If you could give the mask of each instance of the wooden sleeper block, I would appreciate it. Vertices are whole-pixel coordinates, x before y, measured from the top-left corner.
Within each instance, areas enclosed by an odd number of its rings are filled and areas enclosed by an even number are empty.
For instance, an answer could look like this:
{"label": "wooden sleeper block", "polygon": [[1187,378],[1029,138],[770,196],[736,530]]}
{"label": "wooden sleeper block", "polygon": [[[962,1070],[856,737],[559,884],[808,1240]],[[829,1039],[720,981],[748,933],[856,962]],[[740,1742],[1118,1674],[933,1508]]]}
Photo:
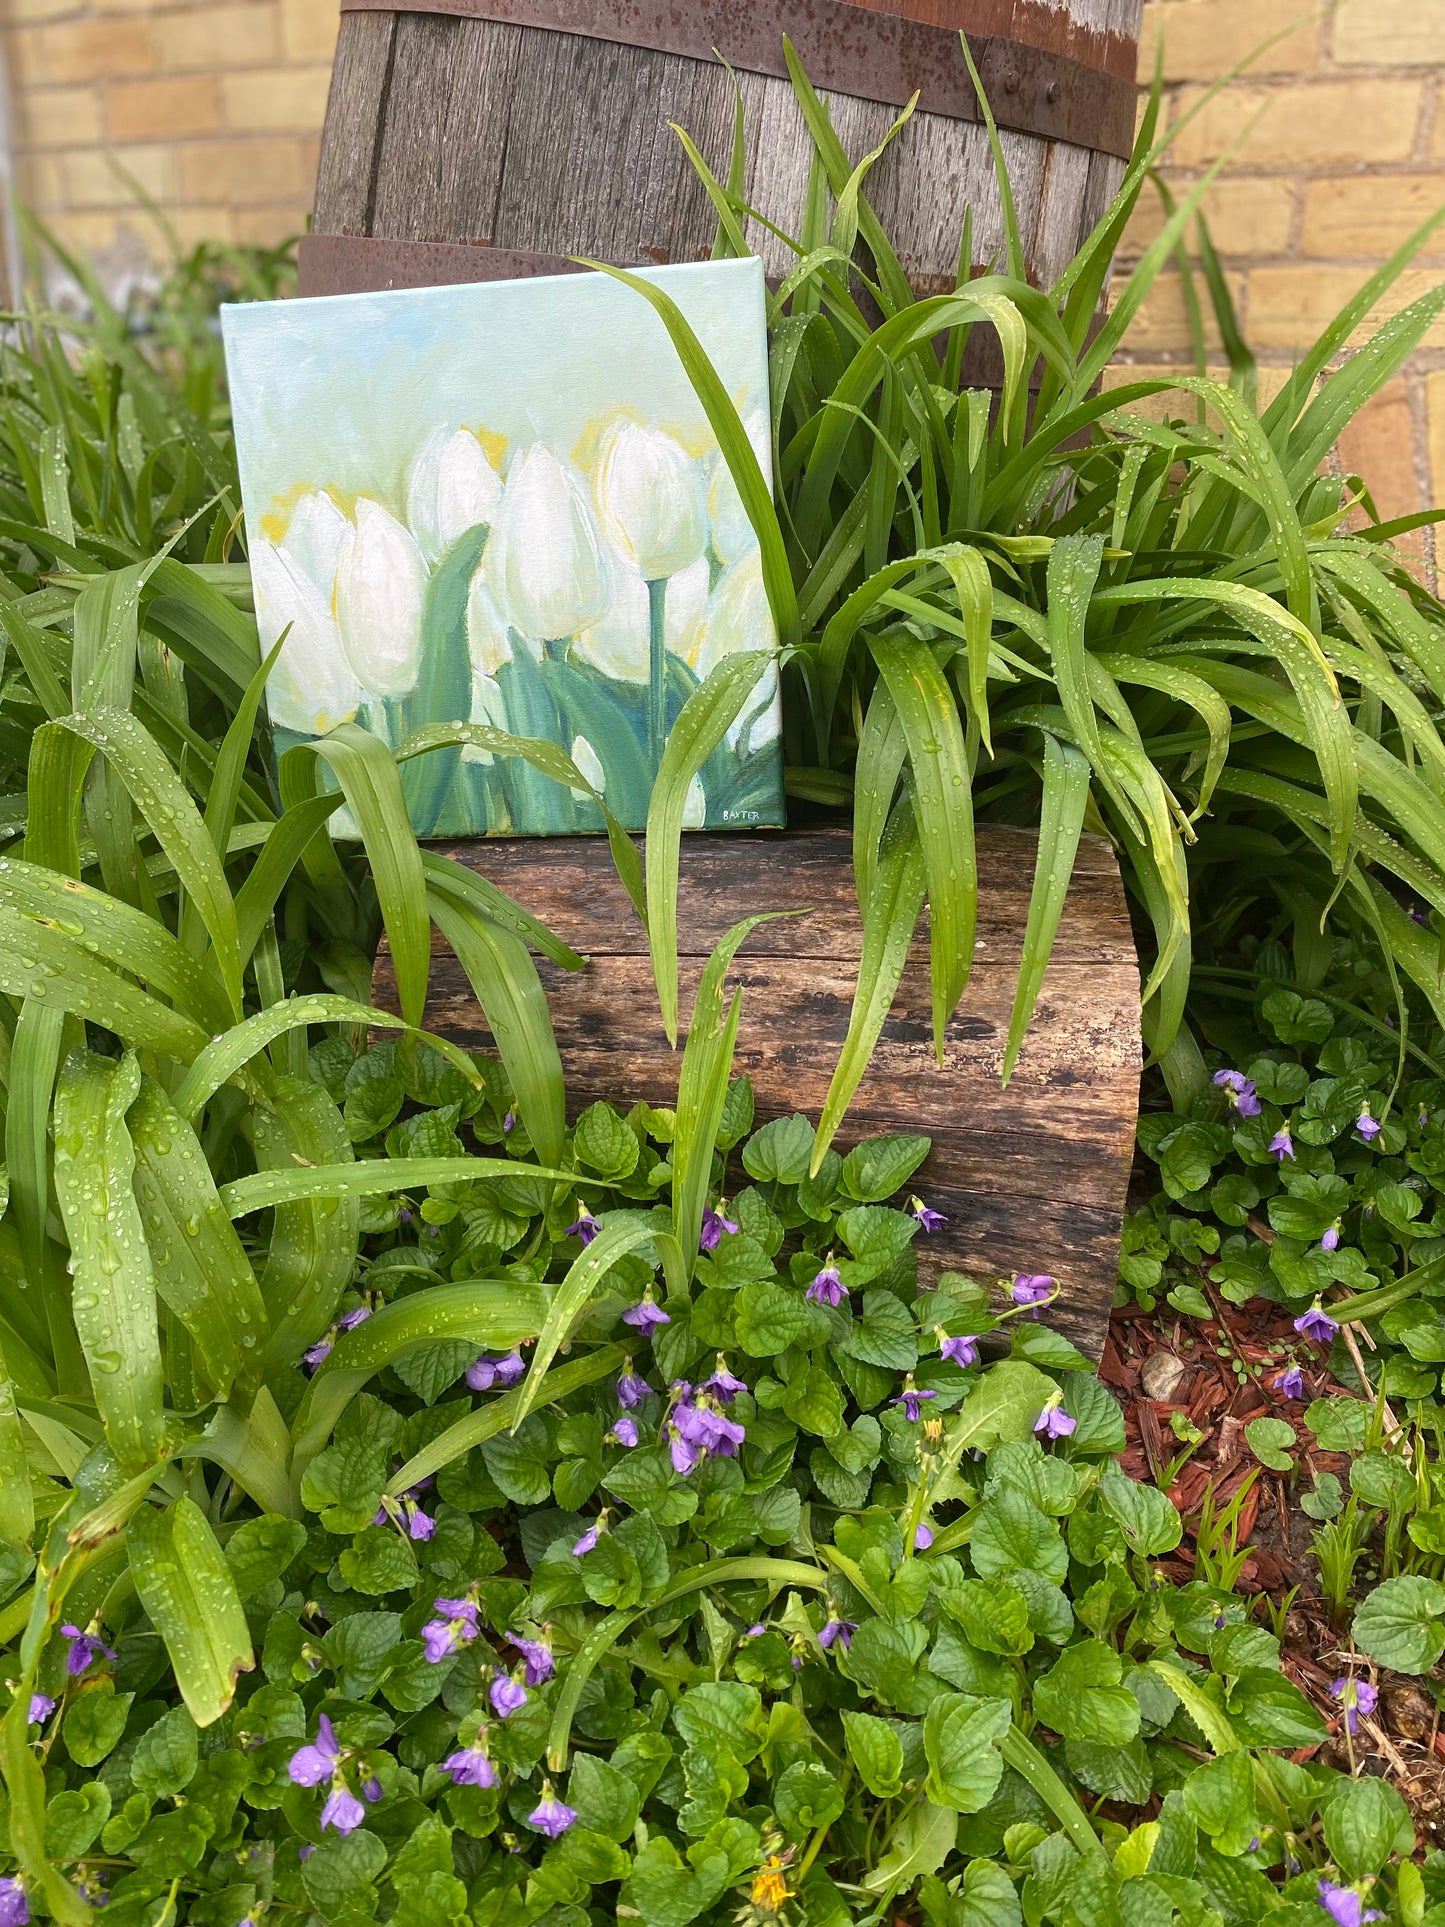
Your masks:
{"label": "wooden sleeper block", "polygon": [[[1138,967],[1123,890],[1112,852],[1101,838],[1083,837],[1063,917],[1028,1036],[1008,1088],[999,1083],[1033,876],[1036,840],[1031,832],[999,827],[978,831],[980,893],[973,973],[947,1034],[943,1066],[934,1059],[926,914],[874,1057],[836,1141],[840,1151],[872,1134],[926,1133],[934,1148],[910,1187],[949,1219],[945,1230],[917,1240],[923,1282],[952,1267],[985,1281],[1021,1272],[1053,1274],[1062,1290],[1047,1319],[1093,1359],[1100,1357],[1115,1285],[1122,1218],[1133,1152],[1140,1065]],[[744,993],[734,1070],[752,1079],[758,1124],[800,1110],[816,1123],[847,1028],[862,943],[847,830],[684,836],[678,916],[683,1030],[707,955],[741,917],[767,910],[806,910],[809,914],[755,930],[728,976]],[[486,875],[591,961],[574,974],[539,959],[566,1078],[569,1122],[594,1100],[673,1106],[681,1058],[664,1037],[645,934],[616,875],[605,839],[480,839],[446,847],[446,854]],[[463,970],[436,931],[426,1026],[468,1049],[491,1049],[492,1037]],[[397,1009],[390,953],[382,946],[372,990],[380,1008]],[[730,1191],[749,1183],[735,1153],[727,1171]]]}

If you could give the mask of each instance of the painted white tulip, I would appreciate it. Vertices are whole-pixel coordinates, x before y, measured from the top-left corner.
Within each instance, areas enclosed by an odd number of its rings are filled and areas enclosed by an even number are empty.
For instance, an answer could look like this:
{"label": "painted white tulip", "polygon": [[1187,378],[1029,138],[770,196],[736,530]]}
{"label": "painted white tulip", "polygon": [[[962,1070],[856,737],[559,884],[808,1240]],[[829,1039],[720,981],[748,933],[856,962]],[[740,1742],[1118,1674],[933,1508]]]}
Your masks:
{"label": "painted white tulip", "polygon": [[283,549],[259,538],[252,546],[251,569],[261,646],[267,654],[290,624],[290,630],[267,685],[268,707],[273,723],[302,735],[322,734],[354,716],[363,694],[341,648],[329,600]]}
{"label": "painted white tulip", "polygon": [[776,645],[776,633],[763,582],[760,553],[755,549],[723,573],[712,592],[705,624],[701,625],[690,660],[699,678],[705,679],[712,669],[728,655],[740,650],[768,649]]}
{"label": "painted white tulip", "polygon": [[701,627],[706,620],[710,598],[711,568],[705,556],[670,579],[668,587],[665,611],[665,638],[668,651],[686,660],[691,660],[699,644]]}
{"label": "painted white tulip", "polygon": [[604,556],[611,587],[610,600],[600,619],[583,631],[576,641],[574,654],[614,681],[646,684],[649,679],[649,596],[646,582],[638,566],[624,552],[604,543]]}
{"label": "painted white tulip", "polygon": [[479,569],[473,577],[469,590],[466,619],[468,646],[474,673],[493,680],[501,666],[512,659],[512,649],[505,624],[483,572]]}
{"label": "painted white tulip", "polygon": [[[708,508],[711,525],[711,546],[719,562],[726,566],[736,562],[757,545],[757,536],[744,508],[729,467],[719,450],[711,467],[708,494]],[[771,474],[771,451],[770,432],[766,417],[754,409],[744,419],[744,427],[766,477]]]}
{"label": "painted white tulip", "polygon": [[[596,792],[605,794],[605,772],[599,756],[586,737],[579,735],[573,739],[569,753],[574,764]],[[573,788],[571,794],[579,801],[591,801],[587,791]]]}
{"label": "painted white tulip", "polygon": [[543,445],[529,448],[511,468],[484,555],[483,571],[502,616],[517,632],[540,641],[569,639],[596,623],[608,606],[609,586],[599,536],[580,476]]}
{"label": "painted white tulip", "polygon": [[423,603],[429,574],[426,561],[410,532],[377,502],[364,497],[357,501],[355,524],[343,541],[337,570],[335,601],[341,644],[352,670],[365,689],[377,697],[394,701],[408,694],[415,684],[419,667]]}
{"label": "painted white tulip", "polygon": [[694,775],[689,785],[683,810],[682,827],[689,830],[700,830],[706,827],[706,798],[700,776]]}
{"label": "painted white tulip", "polygon": [[417,542],[430,563],[436,564],[460,537],[476,527],[493,521],[502,493],[501,481],[476,435],[470,430],[440,428],[431,435],[411,465],[408,481],[407,515]]}
{"label": "painted white tulip", "polygon": [[317,587],[329,603],[331,599],[340,552],[351,525],[330,494],[323,490],[307,490],[293,507],[286,533],[279,546],[284,553]]}
{"label": "painted white tulip", "polygon": [[[478,668],[474,656],[469,721],[503,730],[508,728],[504,696],[499,684],[493,677]],[[474,744],[467,744],[462,748],[461,757],[462,762],[485,766],[494,763],[493,752]]]}
{"label": "painted white tulip", "polygon": [[615,424],[604,436],[594,470],[594,492],[606,538],[629,555],[649,582],[670,578],[697,561],[703,553],[707,536],[704,496],[699,466],[674,437],[658,427],[628,421]]}

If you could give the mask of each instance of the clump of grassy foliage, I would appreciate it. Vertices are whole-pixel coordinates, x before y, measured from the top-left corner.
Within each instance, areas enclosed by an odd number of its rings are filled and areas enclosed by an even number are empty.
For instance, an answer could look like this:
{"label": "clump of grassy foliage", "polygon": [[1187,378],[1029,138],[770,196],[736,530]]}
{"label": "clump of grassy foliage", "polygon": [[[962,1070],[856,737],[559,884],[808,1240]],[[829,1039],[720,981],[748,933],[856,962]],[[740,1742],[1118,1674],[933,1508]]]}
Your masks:
{"label": "clump of grassy foliage", "polygon": [[[725,976],[750,920],[718,949],[698,995],[673,1112],[594,1108],[571,1130],[533,950],[568,968],[583,961],[483,879],[420,847],[406,825],[399,762],[467,741],[587,789],[560,748],[471,726],[422,732],[395,752],[351,725],[271,766],[232,460],[209,334],[187,296],[149,344],[97,296],[87,321],[17,317],[0,363],[0,756],[11,851],[0,859],[0,1022],[8,1208],[0,1230],[0,1512],[11,1701],[0,1728],[12,1860],[0,1904],[81,1926],[103,1881],[122,1922],[417,1918],[579,1926],[629,1909],[651,1927],[721,1919],[878,1922],[905,1893],[936,1927],[1126,1919],[1297,1923],[1384,1909],[1414,1927],[1445,1906],[1445,1872],[1412,1863],[1409,1819],[1391,1789],[1287,1758],[1325,1731],[1243,1603],[1208,1581],[1170,1591],[1148,1563],[1179,1539],[1172,1506],[1117,1473],[1118,1415],[1077,1354],[1003,1297],[959,1279],[921,1298],[913,1262],[923,1209],[889,1204],[927,1147],[920,1139],[831,1149],[926,896],[940,1028],[962,995],[972,950],[974,815],[1040,825],[1040,861],[1011,1044],[1025,1031],[1082,830],[1111,836],[1151,933],[1149,1034],[1182,1105],[1208,1078],[1186,1019],[1193,901],[1265,895],[1303,925],[1337,901],[1433,1007],[1437,951],[1405,906],[1441,908],[1439,609],[1392,560],[1388,528],[1342,533],[1350,501],[1319,459],[1445,303],[1430,295],[1325,373],[1429,228],[1346,311],[1263,415],[1237,383],[1181,382],[1208,417],[1162,427],[1127,411],[1161,384],[1096,395],[1095,381],[1192,210],[1181,207],[1091,338],[1099,292],[1153,154],[1156,102],[1118,200],[1054,290],[1029,288],[1012,226],[1003,270],[916,302],[810,87],[795,74],[819,155],[797,265],[772,310],[777,504],[680,316],[648,289],[706,400],[760,538],[787,671],[793,793],[851,804],[866,947],[857,1011],[822,1127],[787,1119],[751,1136]],[[740,656],[697,691],[667,747],[642,859],[613,825],[617,863],[648,925],[664,1016],[677,1023],[676,876],[683,797],[762,667]],[[433,918],[462,957],[499,1044],[495,1064],[421,1033]],[[1438,1657],[1437,1593],[1390,1594],[1366,1650],[1406,1668]],[[958,389],[972,328],[996,331],[1006,364],[1002,399]],[[402,1019],[365,1005],[378,922],[394,953]],[[712,188],[725,247],[742,245],[740,171]],[[389,1023],[396,1046],[355,1056],[346,1035]],[[326,826],[344,798],[361,843],[338,851]]]}

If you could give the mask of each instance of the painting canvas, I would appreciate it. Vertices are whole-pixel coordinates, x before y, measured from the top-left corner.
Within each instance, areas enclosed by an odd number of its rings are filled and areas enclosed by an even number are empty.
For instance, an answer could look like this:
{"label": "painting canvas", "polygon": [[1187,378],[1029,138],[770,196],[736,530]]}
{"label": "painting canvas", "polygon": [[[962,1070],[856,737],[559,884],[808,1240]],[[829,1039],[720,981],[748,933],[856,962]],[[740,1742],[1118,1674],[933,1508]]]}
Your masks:
{"label": "painting canvas", "polygon": [[[421,725],[469,720],[560,745],[626,828],[642,829],[662,744],[685,699],[729,652],[774,646],[756,537],[708,422],[658,314],[633,287],[594,272],[548,278],[235,306],[222,312],[248,539],[262,647],[286,638],[267,690],[277,753],[352,719],[395,746]],[[409,812],[418,835],[562,834],[603,828],[596,801],[523,763],[474,744],[407,760],[402,769]],[[681,308],[731,395],[769,482],[772,478],[762,268],[753,258],[644,270]],[[777,825],[784,821],[778,677],[771,667],[690,789],[685,823],[690,828]]]}

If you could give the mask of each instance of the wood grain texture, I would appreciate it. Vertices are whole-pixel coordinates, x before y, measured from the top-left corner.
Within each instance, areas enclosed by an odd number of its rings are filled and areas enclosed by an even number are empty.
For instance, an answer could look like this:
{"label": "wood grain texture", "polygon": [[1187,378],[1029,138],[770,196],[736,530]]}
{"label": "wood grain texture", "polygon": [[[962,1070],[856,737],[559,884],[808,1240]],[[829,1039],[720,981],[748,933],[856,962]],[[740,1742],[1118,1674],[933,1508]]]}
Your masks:
{"label": "wood grain texture", "polygon": [[[581,254],[624,265],[701,259],[712,249],[716,216],[672,128],[684,127],[719,177],[727,171],[733,124],[733,79],[716,63],[532,27],[446,15],[347,13],[343,18],[321,161],[315,231],[473,244],[566,257]],[[1004,227],[984,127],[919,111],[870,174],[868,193],[912,278],[924,288],[953,279],[965,211],[973,214],[975,262],[1002,255]],[[1123,162],[1080,145],[1007,130],[1003,134],[1030,270],[1048,283],[1073,253],[1122,176]],[[813,148],[788,82],[770,74],[739,73],[749,138],[748,199],[767,220],[792,233],[798,226]],[[837,92],[824,94],[841,141],[855,162],[883,140],[897,109]],[[796,258],[756,221],[748,237],[772,276],[786,275]],[[1115,12],[1136,0],[1108,0]]]}
{"label": "wood grain texture", "polygon": [[[925,1132],[935,1143],[917,1186],[950,1223],[919,1249],[925,1277],[951,1265],[987,1279],[1020,1270],[1055,1274],[1063,1290],[1051,1319],[1093,1357],[1099,1355],[1115,1282],[1120,1229],[1132,1154],[1140,1067],[1138,972],[1123,892],[1112,854],[1101,840],[1084,838],[1058,940],[1020,1063],[1006,1091],[998,1084],[1033,873],[1035,838],[1028,832],[988,828],[979,835],[980,903],[974,970],[938,1066],[932,1048],[926,927],[921,931],[877,1052],[840,1136],[840,1148],[881,1132]],[[861,944],[847,831],[810,831],[748,836],[690,836],[684,839],[679,914],[684,1017],[710,949],[739,917],[770,909],[807,909],[807,916],[758,929],[730,973],[744,994],[736,1067],[753,1079],[759,1122],[800,1109],[816,1121],[848,1022]],[[645,938],[600,840],[503,840],[454,845],[446,853],[486,874],[591,959],[584,973],[569,974],[540,963],[568,1083],[569,1118],[597,1099],[673,1104],[679,1063],[662,1034]],[[490,1034],[466,978],[439,936],[435,936],[427,1026],[469,1048],[490,1049]],[[389,955],[383,947],[372,988],[381,1008],[397,1008]]]}

